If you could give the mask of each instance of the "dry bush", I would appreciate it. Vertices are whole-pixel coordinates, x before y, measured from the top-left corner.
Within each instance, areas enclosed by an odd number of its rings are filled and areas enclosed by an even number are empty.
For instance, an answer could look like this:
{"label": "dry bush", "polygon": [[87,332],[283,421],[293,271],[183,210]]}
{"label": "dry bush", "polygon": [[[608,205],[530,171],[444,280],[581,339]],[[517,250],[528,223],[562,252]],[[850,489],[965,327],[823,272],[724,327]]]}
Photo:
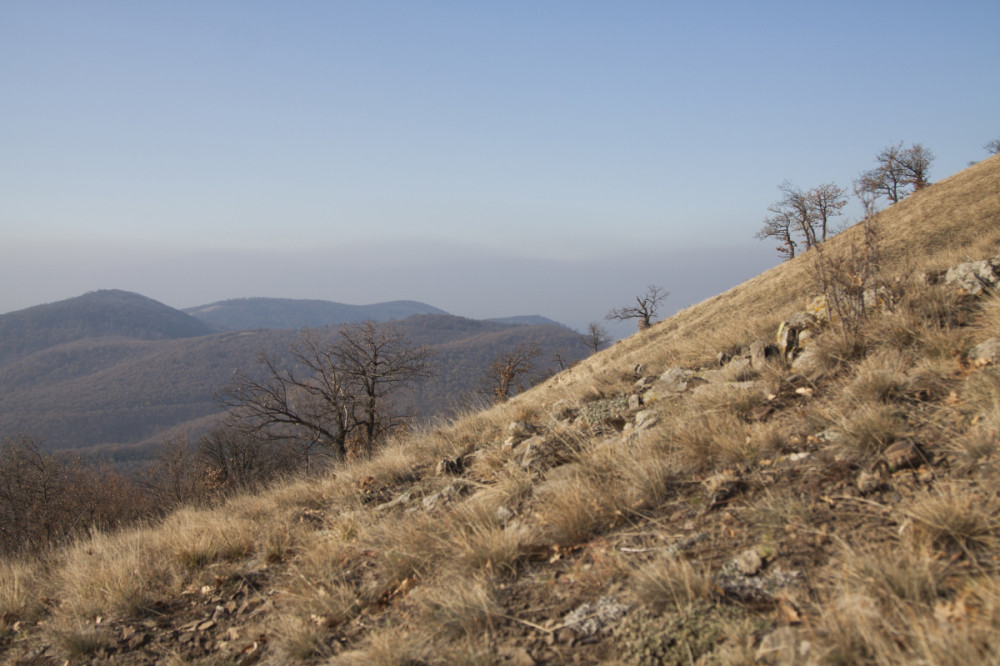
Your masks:
{"label": "dry bush", "polygon": [[140,615],[152,607],[154,602],[165,594],[174,592],[183,577],[164,546],[162,533],[151,530],[133,530],[114,535],[94,534],[89,538],[76,544],[66,552],[61,565],[55,572],[58,589],[63,600],[60,613],[75,619],[92,619],[98,615],[124,617]]}
{"label": "dry bush", "polygon": [[0,636],[9,625],[22,620],[32,618],[41,610],[40,599],[43,595],[44,570],[41,563],[0,559]]}
{"label": "dry bush", "polygon": [[50,629],[57,650],[65,656],[68,663],[89,661],[94,658],[101,649],[109,646],[115,641],[107,630],[90,622],[81,622],[74,620],[63,620]]}
{"label": "dry bush", "polygon": [[273,524],[266,526],[245,516],[220,514],[219,511],[186,508],[176,512],[165,521],[161,532],[165,546],[174,561],[189,570],[197,570],[219,561],[234,562],[248,558],[256,551],[257,537],[273,528]]}
{"label": "dry bush", "polygon": [[348,666],[409,666],[417,664],[441,663],[433,660],[433,655],[441,653],[439,645],[431,645],[425,637],[396,626],[386,626],[373,631],[367,638],[365,648],[343,653],[337,656],[336,663]]}
{"label": "dry bush", "polygon": [[[686,411],[691,413],[714,414],[728,414],[733,415],[744,421],[751,421],[756,409],[766,403],[767,399],[766,393],[756,385],[736,385],[725,382],[719,382],[700,386],[688,399],[686,403]],[[753,371],[757,377],[758,372]]]}
{"label": "dry bush", "polygon": [[799,529],[809,529],[815,521],[815,512],[811,498],[792,491],[777,489],[766,489],[764,497],[755,503],[752,512],[754,522],[765,528],[770,534],[781,534],[791,527]]}
{"label": "dry bush", "polygon": [[144,501],[137,487],[113,471],[96,466],[83,464],[82,460],[43,452],[31,437],[19,436],[0,440],[0,554],[32,553],[39,554],[53,547],[67,544],[91,529],[105,530],[118,529],[138,522],[154,513],[154,509]]}
{"label": "dry bush", "polygon": [[962,579],[950,563],[919,543],[906,539],[899,543],[889,543],[860,552],[844,548],[839,557],[843,566],[837,577],[829,582],[837,589],[833,597],[823,602],[821,618],[816,630],[823,662],[838,664],[872,663],[898,665],[918,663],[963,665],[994,662],[1000,646],[1000,582],[995,575]]}
{"label": "dry bush", "polygon": [[304,616],[298,613],[287,613],[279,616],[273,629],[274,635],[274,648],[277,656],[283,663],[301,663],[332,656],[334,650],[330,642],[330,632],[321,616]]}
{"label": "dry bush", "polygon": [[484,577],[467,578],[455,576],[445,580],[435,580],[418,588],[411,596],[418,616],[422,618],[424,626],[434,634],[434,638],[456,639],[461,638],[472,638],[492,632],[494,624],[501,612],[492,583]]}
{"label": "dry bush", "polygon": [[985,497],[970,488],[963,488],[950,484],[929,495],[918,500],[906,512],[912,519],[917,538],[925,539],[931,547],[954,553],[962,553],[974,558],[979,552],[995,553],[1000,543],[1000,502],[995,496]]}
{"label": "dry bush", "polygon": [[864,457],[871,457],[880,454],[903,434],[905,426],[902,413],[895,407],[878,403],[860,405],[840,417],[839,427],[844,437],[840,441],[847,449]]}
{"label": "dry bush", "polygon": [[872,403],[890,404],[901,401],[909,392],[909,383],[905,370],[912,365],[913,358],[894,350],[885,350],[870,355],[858,364],[845,392],[849,405],[864,405]]}
{"label": "dry bush", "polygon": [[469,500],[449,514],[449,525],[442,530],[454,565],[448,568],[454,573],[464,575],[486,574],[502,578],[511,578],[516,572],[517,563],[527,547],[534,539],[533,531],[529,527],[507,526],[502,524],[496,509],[490,505]]}
{"label": "dry bush", "polygon": [[755,443],[747,438],[747,427],[735,414],[723,411],[714,413],[687,412],[678,416],[665,426],[663,438],[664,446],[683,469],[694,471],[704,471],[724,465],[744,463],[756,459],[758,452]]}
{"label": "dry bush", "polygon": [[1000,423],[1000,368],[994,367],[986,367],[972,374],[967,378],[961,391],[962,405],[963,410],[971,417],[993,423]]}
{"label": "dry bush", "polygon": [[817,371],[812,374],[818,377],[826,375],[833,375],[845,369],[850,368],[867,354],[872,342],[866,337],[866,329],[858,328],[846,334],[839,334],[835,332],[828,331],[816,337],[810,344],[808,351],[812,354]]}
{"label": "dry bush", "polygon": [[534,497],[535,517],[542,540],[560,547],[585,541],[611,524],[622,509],[626,508],[621,486],[610,480],[610,474],[592,475],[577,463],[559,468],[559,474],[537,487]]}
{"label": "dry bush", "polygon": [[1000,451],[1000,436],[998,436],[998,429],[995,424],[981,424],[949,440],[949,450],[958,457],[961,462],[968,466],[975,466],[982,460],[996,454]]}
{"label": "dry bush", "polygon": [[713,585],[710,567],[702,563],[692,563],[686,560],[672,557],[661,557],[634,570],[630,577],[632,592],[642,604],[651,606],[659,611],[670,608],[683,612],[699,601],[709,599],[713,594]]}
{"label": "dry bush", "polygon": [[366,528],[364,540],[360,542],[380,553],[376,568],[361,595],[366,602],[374,600],[388,591],[394,589],[403,581],[412,577],[417,578],[425,577],[435,570],[447,553],[440,519],[425,512],[416,512],[410,515],[396,517],[382,516]]}

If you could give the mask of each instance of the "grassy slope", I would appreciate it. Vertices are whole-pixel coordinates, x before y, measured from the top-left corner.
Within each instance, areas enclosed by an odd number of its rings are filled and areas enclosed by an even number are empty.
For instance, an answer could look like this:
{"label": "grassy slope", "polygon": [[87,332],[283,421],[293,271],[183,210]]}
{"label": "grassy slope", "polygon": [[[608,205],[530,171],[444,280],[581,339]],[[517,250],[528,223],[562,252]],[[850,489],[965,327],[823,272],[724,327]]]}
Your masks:
{"label": "grassy slope", "polygon": [[[910,281],[894,312],[875,317],[849,345],[829,331],[813,340],[824,364],[805,378],[777,362],[763,372],[723,369],[721,379],[752,379],[750,388],[722,381],[644,405],[658,424],[619,432],[623,422],[638,422],[623,403],[636,379],[677,365],[709,371],[718,353],[773,335],[778,323],[816,295],[808,255],[783,264],[619,344],[505,404],[393,442],[376,459],[349,464],[327,478],[292,482],[261,495],[235,498],[219,509],[183,509],[150,529],[93,538],[60,551],[44,562],[0,563],[0,659],[35,657],[37,663],[75,661],[247,663],[325,662],[342,663],[675,663],[705,662],[985,663],[1000,655],[1000,503],[996,430],[1000,427],[1000,372],[963,363],[968,348],[1000,330],[1000,297],[961,301],[951,290]],[[1000,253],[1000,157],[994,157],[914,195],[879,215],[885,268],[898,278]],[[918,442],[924,459],[914,467],[885,474],[878,461],[892,441]],[[505,446],[508,423],[521,420],[534,424],[538,438]],[[434,474],[439,460],[460,458],[465,465],[459,474]],[[857,239],[853,228],[828,243],[831,251]],[[884,475],[862,494],[856,481],[864,474]]]}

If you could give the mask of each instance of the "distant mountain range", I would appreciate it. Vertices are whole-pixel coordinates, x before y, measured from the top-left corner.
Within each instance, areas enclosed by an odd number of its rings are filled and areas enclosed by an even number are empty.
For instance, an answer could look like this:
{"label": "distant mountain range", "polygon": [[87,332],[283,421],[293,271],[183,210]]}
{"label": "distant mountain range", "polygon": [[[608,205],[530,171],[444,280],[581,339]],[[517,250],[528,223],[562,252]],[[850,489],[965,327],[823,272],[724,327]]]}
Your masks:
{"label": "distant mountain range", "polygon": [[379,322],[404,319],[410,316],[421,314],[449,314],[442,310],[421,302],[403,300],[364,305],[352,305],[322,300],[289,299],[256,297],[225,300],[186,309],[182,311],[219,330],[296,329],[307,327],[318,327],[369,320]]}
{"label": "distant mountain range", "polygon": [[0,315],[0,438],[22,433],[36,437],[49,449],[93,449],[121,459],[146,458],[168,434],[197,436],[222,413],[214,394],[228,384],[237,368],[252,369],[261,350],[280,357],[305,327],[334,330],[341,324],[369,318],[392,322],[412,343],[434,349],[437,376],[416,388],[413,409],[424,417],[443,412],[472,391],[495,355],[525,343],[538,343],[544,351],[537,361],[541,369],[553,368],[556,354],[566,363],[587,356],[578,333],[540,315],[479,321],[453,316],[423,303],[401,301],[365,306],[350,306],[322,301],[258,298],[238,299],[180,311],[143,296],[120,290],[105,290],[58,302]]}
{"label": "distant mountain range", "polygon": [[0,364],[35,351],[79,339],[118,336],[141,340],[164,340],[194,337],[211,333],[211,327],[204,322],[147,297],[121,290],[100,290],[55,303],[39,305],[0,316]]}

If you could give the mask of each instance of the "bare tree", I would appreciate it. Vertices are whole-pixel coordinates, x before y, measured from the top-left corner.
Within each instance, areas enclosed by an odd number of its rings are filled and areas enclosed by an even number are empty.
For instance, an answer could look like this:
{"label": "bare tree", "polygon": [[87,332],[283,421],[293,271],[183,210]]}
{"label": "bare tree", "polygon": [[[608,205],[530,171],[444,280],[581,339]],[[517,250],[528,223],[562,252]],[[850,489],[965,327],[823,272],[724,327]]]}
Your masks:
{"label": "bare tree", "polygon": [[797,246],[796,237],[800,236],[806,250],[826,240],[830,234],[832,218],[841,214],[841,210],[846,204],[846,191],[833,183],[825,183],[807,190],[802,190],[786,180],[778,187],[783,196],[767,209],[772,214],[765,218],[763,226],[754,237],[759,239],[774,238],[780,242],[777,250],[787,258],[794,258]]}
{"label": "bare tree", "polygon": [[776,249],[781,254],[787,259],[795,258],[797,244],[794,237],[794,222],[790,214],[782,212],[766,217],[762,228],[755,234],[755,238],[762,240],[769,238],[776,238],[780,243]]}
{"label": "bare tree", "polygon": [[992,140],[984,145],[984,149],[991,154],[1000,154],[1000,138]]}
{"label": "bare tree", "polygon": [[607,346],[611,341],[611,337],[607,329],[598,322],[594,321],[589,323],[586,331],[580,336],[583,344],[589,349],[596,353]]}
{"label": "bare tree", "polygon": [[832,218],[841,215],[843,209],[847,202],[847,194],[844,189],[831,182],[822,184],[810,189],[807,193],[807,199],[813,224],[819,227],[819,241],[826,241],[830,230]]}
{"label": "bare tree", "polygon": [[855,188],[876,199],[883,197],[891,203],[896,203],[912,192],[926,187],[929,183],[929,167],[935,156],[919,143],[904,149],[903,142],[882,149],[876,156],[876,167],[861,174],[858,179]]}
{"label": "bare tree", "polygon": [[624,321],[630,319],[637,319],[637,326],[640,331],[649,328],[652,324],[652,318],[656,316],[658,309],[669,296],[669,292],[660,286],[649,284],[644,294],[635,297],[636,305],[612,309],[606,316],[606,319]]}
{"label": "bare tree", "polygon": [[200,438],[197,449],[198,461],[203,472],[203,481],[212,491],[224,493],[237,489],[253,488],[272,481],[282,473],[304,468],[308,471],[310,466],[308,458],[303,459],[301,452],[288,443],[278,439],[248,437],[237,428],[224,425],[213,429]]}
{"label": "bare tree", "polygon": [[194,446],[185,437],[181,437],[166,439],[158,451],[153,464],[145,471],[140,480],[144,494],[162,511],[167,511],[179,505],[200,503],[206,496],[206,471],[198,456]]}
{"label": "bare tree", "polygon": [[343,326],[332,339],[322,340],[316,332],[307,330],[290,351],[295,365],[286,368],[263,352],[258,359],[258,372],[254,375],[239,371],[234,382],[220,394],[221,403],[233,409],[232,420],[249,436],[294,442],[299,456],[307,462],[318,445],[340,459],[347,455],[349,441],[369,450],[380,440],[405,422],[406,415],[396,413],[393,399],[412,382],[430,375],[430,351],[425,347],[413,347],[392,325],[368,322]]}
{"label": "bare tree", "polygon": [[245,437],[273,440],[298,440],[307,451],[316,446],[326,447],[334,456],[342,458],[346,455],[346,442],[355,424],[355,400],[339,367],[335,365],[328,345],[322,344],[314,332],[306,331],[300,340],[293,345],[291,353],[296,365],[292,367],[285,367],[265,352],[259,353],[256,373],[239,370],[233,382],[219,394],[220,403],[231,408],[230,423],[242,431]]}
{"label": "bare tree", "polygon": [[379,325],[369,320],[359,324],[346,325],[340,329],[338,342],[330,348],[330,355],[346,382],[355,404],[354,425],[360,429],[360,444],[369,449],[379,440],[404,424],[411,415],[396,413],[397,406],[389,399],[416,381],[432,376],[430,364],[432,354],[429,347],[413,347],[395,327],[385,324]]}
{"label": "bare tree", "polygon": [[486,394],[496,403],[503,402],[510,398],[512,394],[525,390],[527,386],[525,381],[535,368],[535,359],[542,353],[538,342],[523,344],[512,350],[498,355],[492,360],[482,381],[482,392]]}
{"label": "bare tree", "polygon": [[22,435],[4,439],[0,444],[0,555],[26,551],[37,552],[57,544],[62,544],[92,528],[113,529],[133,523],[143,517],[147,509],[136,487],[115,472],[92,465],[85,465],[82,460],[43,452],[32,437]]}

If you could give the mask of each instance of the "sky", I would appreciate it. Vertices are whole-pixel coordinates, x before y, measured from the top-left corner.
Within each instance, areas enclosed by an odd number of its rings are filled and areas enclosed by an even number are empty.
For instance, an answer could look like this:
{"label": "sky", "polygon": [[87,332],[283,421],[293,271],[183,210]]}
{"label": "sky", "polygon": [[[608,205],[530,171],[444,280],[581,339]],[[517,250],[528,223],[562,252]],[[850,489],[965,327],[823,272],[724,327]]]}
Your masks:
{"label": "sky", "polygon": [[[358,304],[410,298],[474,319],[539,313],[581,330],[655,283],[672,292],[662,314],[688,306],[753,276],[781,260],[772,243],[753,239],[785,179],[805,188],[831,181],[846,188],[887,144],[920,142],[936,155],[930,178],[942,179],[989,155],[982,146],[1000,135],[1000,2],[974,1],[706,2],[551,0],[186,1],[150,2],[0,0],[0,314],[109,287],[134,291],[179,308],[239,297],[315,298]],[[841,221],[857,221],[860,210],[851,206]]]}

